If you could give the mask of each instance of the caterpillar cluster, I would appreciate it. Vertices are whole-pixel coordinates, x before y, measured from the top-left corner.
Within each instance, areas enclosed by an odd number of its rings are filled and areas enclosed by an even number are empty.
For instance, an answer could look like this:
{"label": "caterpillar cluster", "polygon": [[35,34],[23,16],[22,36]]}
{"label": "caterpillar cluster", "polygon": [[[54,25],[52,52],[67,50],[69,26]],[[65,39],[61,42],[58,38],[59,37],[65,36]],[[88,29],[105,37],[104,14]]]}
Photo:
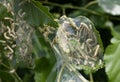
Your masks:
{"label": "caterpillar cluster", "polygon": [[[17,37],[15,31],[15,25],[14,21],[11,17],[7,17],[7,16],[3,18],[0,22],[0,47],[1,45],[0,49],[1,47],[0,52],[0,57],[3,56],[4,56],[11,60],[13,59],[13,55],[15,51],[16,43],[15,42]],[[14,14],[12,10],[12,6],[11,2],[10,2],[6,0],[2,0],[1,2],[3,5],[3,7],[4,5],[7,10],[7,14],[8,13],[12,15]]]}
{"label": "caterpillar cluster", "polygon": [[16,15],[12,11],[12,9],[11,4],[6,2],[6,1],[7,0],[3,1],[4,6],[7,8],[8,12],[10,12],[14,17],[14,19],[10,17],[4,17],[3,22],[1,19],[0,24],[0,57],[4,57],[4,56],[11,60],[16,59],[17,64],[18,63],[22,63],[21,64],[23,63],[25,67],[28,67],[33,66],[33,61],[31,49],[32,49],[32,43],[31,38],[33,30],[32,28],[23,18],[25,14],[25,12],[22,12],[21,8]]}
{"label": "caterpillar cluster", "polygon": [[25,14],[26,13],[21,10],[20,11],[19,9],[18,14],[16,17],[16,25],[17,23],[16,28],[16,33],[17,37],[16,42],[17,47],[16,50],[17,58],[17,62],[21,64],[25,67],[33,67],[34,66],[34,62],[32,56],[32,51],[31,53],[32,49],[32,42],[31,38],[32,38],[33,29],[23,18]]}
{"label": "caterpillar cluster", "polygon": [[1,21],[0,24],[1,22],[1,27],[0,31],[1,29],[0,35],[1,39],[0,37],[0,43],[2,47],[2,48],[1,51],[2,49],[1,54],[6,54],[4,55],[10,59],[14,58],[13,57],[13,55],[15,51],[16,43],[15,42],[17,38],[17,36],[15,32],[15,24],[13,22],[12,18],[6,17],[3,19],[9,22],[8,23],[10,24],[10,26],[3,24],[5,23]]}
{"label": "caterpillar cluster", "polygon": [[[102,54],[103,56],[101,46],[98,41],[98,39],[100,39],[99,35],[94,32],[96,31],[91,21],[85,17],[84,16],[80,16],[75,18],[69,18],[65,16],[64,16],[60,18],[59,25],[60,23],[56,36],[56,44],[58,44],[58,47],[57,47],[61,53],[61,55],[64,59],[66,61],[67,59],[69,64],[70,64],[77,69],[83,69],[89,71],[95,71],[102,67],[103,66],[102,59]],[[97,35],[98,37],[95,36]]]}

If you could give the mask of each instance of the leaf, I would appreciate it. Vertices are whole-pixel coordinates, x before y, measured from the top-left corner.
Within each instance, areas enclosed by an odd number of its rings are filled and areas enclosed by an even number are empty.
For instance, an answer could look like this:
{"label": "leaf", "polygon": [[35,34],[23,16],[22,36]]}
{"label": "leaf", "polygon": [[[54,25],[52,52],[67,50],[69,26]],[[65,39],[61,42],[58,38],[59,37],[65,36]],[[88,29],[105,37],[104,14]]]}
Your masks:
{"label": "leaf", "polygon": [[101,8],[106,12],[113,15],[120,15],[120,1],[118,0],[97,0]]}
{"label": "leaf", "polygon": [[115,28],[115,29],[112,27],[110,27],[111,31],[111,33],[115,38],[120,40],[120,32],[118,28],[120,28],[120,27]]}
{"label": "leaf", "polygon": [[108,76],[110,82],[119,82],[120,80],[120,67],[119,69],[120,63],[120,38],[116,38],[118,37],[118,34],[120,37],[120,34],[117,33],[119,32],[117,32],[113,29],[111,30],[114,37],[111,39],[111,43],[113,43],[107,47],[105,52],[104,61],[105,59],[106,72]]}
{"label": "leaf", "polygon": [[0,3],[0,20],[1,20],[5,17],[11,16],[9,15],[11,14],[7,12],[7,8],[4,6],[2,5],[4,4]]}
{"label": "leaf", "polygon": [[13,76],[11,76],[13,75],[4,71],[1,71],[0,69],[0,82],[15,82],[15,80]]}
{"label": "leaf", "polygon": [[40,26],[38,25],[43,26],[45,24],[55,27],[57,27],[57,24],[54,20],[54,19],[50,13],[49,14],[48,8],[47,8],[40,3],[41,2],[35,1],[27,2],[27,1],[23,3],[22,4],[21,0],[14,0],[15,6],[14,4],[15,9],[15,13],[18,14],[21,9],[23,11],[21,13],[25,12],[25,14],[24,19],[31,25],[35,25]]}
{"label": "leaf", "polygon": [[51,70],[54,68],[53,67],[55,63],[55,58],[54,54],[55,55],[52,50],[49,44],[49,43],[46,42],[43,37],[41,33],[40,34],[38,30],[36,30],[33,37],[33,52],[35,56],[36,61],[35,64],[36,68],[35,66],[35,75],[34,79],[35,77],[35,82],[54,82],[56,77],[56,72]]}
{"label": "leaf", "polygon": [[[43,57],[36,60],[35,76],[34,79],[35,77],[35,82],[54,82],[55,80],[55,72],[52,76],[52,73],[50,76],[51,71],[50,73],[52,67],[49,61],[50,60],[45,57]],[[49,81],[46,80],[49,79]],[[48,78],[51,77],[50,79]]]}
{"label": "leaf", "polygon": [[44,57],[41,58],[36,60],[36,66],[35,71],[36,69],[35,77],[35,81],[38,82],[45,82],[48,74],[48,72],[50,65],[48,59],[47,59]]}
{"label": "leaf", "polygon": [[110,82],[119,82],[120,80],[120,67],[119,69],[120,63],[120,43],[116,43],[118,44],[113,44],[107,47],[104,58],[106,65],[105,64],[106,68],[106,71],[109,78]]}
{"label": "leaf", "polygon": [[[107,19],[103,17],[95,16],[97,15],[94,15],[90,16],[91,21],[95,23],[94,24],[96,27],[96,29],[105,29],[106,27],[104,25]],[[99,19],[99,20],[98,21],[98,19]],[[102,26],[101,27],[101,25],[102,25]]]}

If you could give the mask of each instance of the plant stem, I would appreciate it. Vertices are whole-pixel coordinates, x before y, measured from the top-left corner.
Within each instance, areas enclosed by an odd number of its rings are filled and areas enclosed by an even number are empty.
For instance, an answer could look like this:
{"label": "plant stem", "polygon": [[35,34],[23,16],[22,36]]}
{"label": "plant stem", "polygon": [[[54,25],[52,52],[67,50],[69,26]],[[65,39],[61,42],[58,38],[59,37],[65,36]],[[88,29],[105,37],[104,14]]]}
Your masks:
{"label": "plant stem", "polygon": [[57,82],[62,82],[60,81],[61,75],[65,66],[65,64],[63,64],[58,75]]}
{"label": "plant stem", "polygon": [[16,77],[17,81],[18,82],[23,82],[21,78],[20,78],[16,72],[15,72],[12,74]]}
{"label": "plant stem", "polygon": [[[10,74],[14,74],[13,75],[17,80],[17,82],[23,82],[16,72],[15,71],[12,73]],[[5,64],[1,62],[0,64],[9,70],[11,70],[11,67],[10,67]]]}
{"label": "plant stem", "polygon": [[78,72],[74,67],[69,64],[65,66],[67,67],[67,68],[75,73],[82,81],[83,82],[90,82],[82,76],[81,73]]}
{"label": "plant stem", "polygon": [[96,0],[94,1],[92,1],[88,3],[88,4],[83,7],[87,8],[90,7],[92,5],[96,4],[98,2]]}
{"label": "plant stem", "polygon": [[0,63],[1,65],[8,69],[10,69],[10,67],[5,64],[1,62]]}
{"label": "plant stem", "polygon": [[90,73],[90,82],[94,82],[92,73]]}
{"label": "plant stem", "polygon": [[88,9],[84,7],[80,7],[71,5],[63,5],[51,2],[41,1],[41,3],[49,5],[56,6],[58,7],[68,9],[66,8],[73,9],[77,9],[86,11],[92,14],[99,15],[100,16],[102,15],[94,11]]}
{"label": "plant stem", "polygon": [[62,8],[63,15],[66,15],[65,10],[65,8]]}
{"label": "plant stem", "polygon": [[[92,5],[97,3],[97,1],[93,1],[82,7],[71,5],[65,5],[51,2],[41,1],[40,2],[47,5],[49,5],[59,7],[63,9],[76,9],[85,11],[91,14],[96,15],[102,17],[108,18],[113,20],[117,20],[120,21],[119,17],[113,17],[100,13],[97,12],[92,10],[88,9],[87,8]],[[64,12],[63,11],[63,13],[64,13]]]}

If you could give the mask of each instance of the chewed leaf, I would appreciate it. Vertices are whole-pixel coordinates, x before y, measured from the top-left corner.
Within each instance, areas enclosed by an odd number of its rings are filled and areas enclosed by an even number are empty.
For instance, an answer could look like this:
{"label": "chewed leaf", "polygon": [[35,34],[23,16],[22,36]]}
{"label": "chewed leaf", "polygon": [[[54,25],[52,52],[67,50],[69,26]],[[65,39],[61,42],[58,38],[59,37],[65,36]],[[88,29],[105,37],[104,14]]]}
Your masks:
{"label": "chewed leaf", "polygon": [[103,65],[102,57],[103,55],[103,49],[99,33],[96,30],[92,22],[87,18],[83,16],[79,16],[75,18],[71,18],[65,16],[61,17],[59,22],[59,26],[56,37],[57,37],[57,38],[56,42],[59,48],[61,53],[64,53],[60,55],[64,57],[62,58],[69,59],[66,61],[72,65],[77,69],[83,69],[89,71],[95,71],[102,67]]}

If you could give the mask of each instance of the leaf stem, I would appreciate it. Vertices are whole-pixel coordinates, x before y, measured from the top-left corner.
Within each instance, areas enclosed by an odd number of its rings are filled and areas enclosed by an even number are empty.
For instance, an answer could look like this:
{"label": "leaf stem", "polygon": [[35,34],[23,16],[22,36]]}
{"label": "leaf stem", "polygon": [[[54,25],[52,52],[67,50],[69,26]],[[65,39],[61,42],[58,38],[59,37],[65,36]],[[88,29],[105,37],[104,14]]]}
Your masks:
{"label": "leaf stem", "polygon": [[92,73],[90,73],[90,82],[94,82]]}

